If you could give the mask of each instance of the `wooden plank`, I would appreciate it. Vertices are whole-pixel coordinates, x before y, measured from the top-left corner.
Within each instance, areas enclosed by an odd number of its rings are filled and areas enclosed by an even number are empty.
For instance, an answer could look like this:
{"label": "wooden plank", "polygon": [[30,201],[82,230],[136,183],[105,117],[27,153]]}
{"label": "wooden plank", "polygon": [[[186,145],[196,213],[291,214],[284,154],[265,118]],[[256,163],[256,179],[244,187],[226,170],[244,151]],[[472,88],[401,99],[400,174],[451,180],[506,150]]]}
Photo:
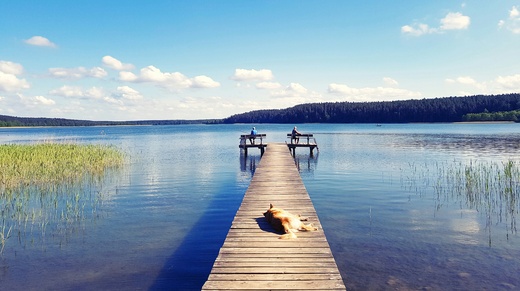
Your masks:
{"label": "wooden plank", "polygon": [[320,280],[341,280],[341,276],[338,274],[306,274],[305,278],[301,278],[300,274],[211,274],[209,278],[210,280],[227,281],[245,281],[249,280],[254,281],[277,281],[284,280],[297,281]]}
{"label": "wooden plank", "polygon": [[[265,153],[262,157],[230,228],[227,236],[204,286],[202,290],[345,290],[344,284],[313,205],[286,144],[269,144]],[[307,223],[312,223],[319,231],[297,232],[297,239],[282,240],[278,238],[282,235],[272,229],[263,216],[271,203],[294,214],[300,214],[308,219]]]}
{"label": "wooden plank", "polygon": [[342,280],[326,280],[290,281],[286,280],[254,281],[246,280],[248,281],[207,281],[202,290],[346,290]]}

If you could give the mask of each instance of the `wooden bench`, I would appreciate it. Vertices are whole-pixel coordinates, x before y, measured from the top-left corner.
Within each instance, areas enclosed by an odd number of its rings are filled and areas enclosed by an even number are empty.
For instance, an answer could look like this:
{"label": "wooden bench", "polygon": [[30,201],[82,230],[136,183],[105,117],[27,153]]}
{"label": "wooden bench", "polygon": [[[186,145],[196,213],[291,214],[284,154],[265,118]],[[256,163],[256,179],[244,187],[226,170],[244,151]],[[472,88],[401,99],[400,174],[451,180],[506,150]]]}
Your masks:
{"label": "wooden bench", "polygon": [[[295,155],[295,151],[296,147],[308,147],[310,150],[310,155],[313,156],[313,152],[314,148],[318,149],[319,152],[318,146],[316,140],[313,135],[314,134],[298,134],[293,136],[292,133],[288,133],[286,138],[290,139],[290,143],[287,143],[288,149],[292,152],[293,156]],[[304,139],[302,143],[300,143],[300,139]]]}
{"label": "wooden bench", "polygon": [[[247,156],[248,148],[259,148],[261,151],[262,156],[264,152],[267,145],[262,142],[266,138],[266,134],[259,134],[253,135],[249,134],[247,135],[240,135],[240,141],[239,148],[244,149],[245,156]],[[256,141],[259,140],[259,143]],[[249,143],[247,142],[249,139]]]}
{"label": "wooden bench", "polygon": [[313,134],[298,134],[293,136],[290,132],[288,135],[287,133],[287,137],[291,139],[291,143],[292,145],[295,140],[297,145],[299,143],[299,139],[302,138],[306,139],[306,144],[311,144],[311,139],[314,145],[316,142],[313,136]]}
{"label": "wooden bench", "polygon": [[247,140],[249,140],[251,144],[256,144],[256,140],[259,139],[261,145],[262,143],[263,145],[263,139],[266,138],[266,134],[257,134],[253,135],[249,134],[247,135],[240,135],[240,144],[246,144],[247,142]]}

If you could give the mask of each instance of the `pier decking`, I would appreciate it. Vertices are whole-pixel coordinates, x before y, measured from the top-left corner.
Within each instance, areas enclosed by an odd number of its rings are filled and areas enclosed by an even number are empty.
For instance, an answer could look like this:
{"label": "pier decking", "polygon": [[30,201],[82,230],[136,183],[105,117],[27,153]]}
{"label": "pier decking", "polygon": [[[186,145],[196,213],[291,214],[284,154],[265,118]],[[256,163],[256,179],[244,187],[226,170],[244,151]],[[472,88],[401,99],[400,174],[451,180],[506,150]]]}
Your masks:
{"label": "pier decking", "polygon": [[[226,238],[203,290],[274,290],[278,289],[289,290],[342,290],[346,289],[315,210],[292,158],[286,144],[274,144],[270,143],[257,168]],[[296,239],[283,240],[279,239],[281,234],[275,232],[262,215],[269,208],[270,202],[276,207],[282,208],[294,214],[300,214],[310,220],[304,223],[311,223],[319,228],[318,231],[298,232]]]}

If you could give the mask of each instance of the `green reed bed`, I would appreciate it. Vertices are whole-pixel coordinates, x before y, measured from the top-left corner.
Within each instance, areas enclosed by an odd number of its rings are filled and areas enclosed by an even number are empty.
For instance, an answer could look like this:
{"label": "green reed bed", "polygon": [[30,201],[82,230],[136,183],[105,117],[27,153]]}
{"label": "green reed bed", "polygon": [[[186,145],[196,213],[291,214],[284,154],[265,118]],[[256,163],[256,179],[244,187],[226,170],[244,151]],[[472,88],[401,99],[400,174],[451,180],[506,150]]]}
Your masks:
{"label": "green reed bed", "polygon": [[3,188],[7,190],[14,189],[22,185],[33,185],[44,186],[55,183],[79,180],[86,174],[92,174],[101,173],[108,167],[120,166],[123,161],[123,154],[113,147],[100,145],[59,144],[55,143],[42,143],[44,144],[22,145],[0,145],[0,180]]}
{"label": "green reed bed", "polygon": [[18,144],[0,145],[0,254],[3,252],[7,239],[16,232],[20,241],[25,237],[38,236],[43,236],[50,224],[54,231],[65,231],[84,219],[86,210],[95,212],[96,208],[102,198],[102,194],[98,187],[109,170],[116,169],[122,166],[125,158],[123,153],[114,147],[103,145],[85,145],[70,143],[43,143],[39,144]]}

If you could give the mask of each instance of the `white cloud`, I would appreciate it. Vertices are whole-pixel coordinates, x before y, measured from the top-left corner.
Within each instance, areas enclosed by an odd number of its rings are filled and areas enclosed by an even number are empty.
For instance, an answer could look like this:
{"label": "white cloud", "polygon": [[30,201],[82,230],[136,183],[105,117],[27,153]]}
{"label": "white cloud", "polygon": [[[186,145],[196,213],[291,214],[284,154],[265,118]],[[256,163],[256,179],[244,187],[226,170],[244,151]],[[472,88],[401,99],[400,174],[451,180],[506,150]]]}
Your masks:
{"label": "white cloud", "polygon": [[7,74],[19,75],[23,73],[23,66],[20,64],[8,61],[0,61],[0,72],[3,72]]}
{"label": "white cloud", "polygon": [[477,83],[472,77],[466,76],[460,76],[462,77],[458,77],[455,79],[446,79],[446,82],[449,83],[457,83],[467,85],[476,85]]}
{"label": "white cloud", "polygon": [[105,78],[108,74],[104,69],[100,67],[94,67],[90,69],[83,67],[79,67],[75,68],[50,68],[49,71],[50,75],[55,78],[66,79],[79,79],[88,77],[99,78]]}
{"label": "white cloud", "polygon": [[170,89],[199,88],[212,88],[219,87],[220,84],[209,77],[202,75],[190,79],[181,73],[177,72],[170,73],[166,72],[161,72],[161,70],[151,65],[140,70],[140,74],[136,75],[131,72],[123,71],[118,74],[121,81],[134,82],[142,82],[153,83],[159,86]]}
{"label": "white cloud", "polygon": [[441,30],[459,30],[466,29],[469,27],[470,23],[470,17],[462,15],[460,12],[454,13],[449,12],[445,18],[441,19]]}
{"label": "white cloud", "polygon": [[121,86],[116,88],[119,96],[125,99],[132,100],[138,100],[143,98],[143,96],[136,90],[128,86]]}
{"label": "white cloud", "polygon": [[102,99],[107,97],[107,95],[103,89],[99,87],[92,87],[88,89],[87,89],[84,94],[85,97],[96,99]]}
{"label": "white cloud", "polygon": [[420,36],[425,34],[442,33],[449,30],[460,30],[467,29],[471,22],[470,17],[466,16],[459,12],[449,12],[445,17],[440,20],[440,26],[436,28],[432,28],[428,25],[423,23],[415,23],[411,25],[405,25],[401,27],[401,33],[408,35],[415,36]]}
{"label": "white cloud", "polygon": [[355,89],[343,84],[331,83],[328,87],[328,92],[333,94],[348,95],[352,95],[356,93],[356,89]]}
{"label": "white cloud", "polygon": [[408,34],[414,36],[420,36],[424,34],[427,34],[432,33],[436,31],[435,29],[431,29],[428,25],[419,23],[420,24],[407,25],[401,27],[401,32],[404,34]]}
{"label": "white cloud", "polygon": [[25,43],[29,44],[29,45],[45,47],[57,47],[57,45],[52,42],[48,39],[44,37],[40,36],[34,36],[30,38],[26,40],[25,39]]}
{"label": "white cloud", "polygon": [[56,102],[54,100],[46,98],[47,97],[41,96],[35,96],[34,98],[37,103],[44,105],[54,105]]}
{"label": "white cloud", "polygon": [[177,88],[187,88],[191,86],[191,82],[188,77],[183,74],[179,72],[171,72],[173,73],[166,72],[162,72],[157,68],[153,66],[148,66],[148,67],[141,69],[141,74],[140,79],[146,82],[153,82],[157,83],[162,84],[166,87]]}
{"label": "white cloud", "polygon": [[55,96],[70,97],[78,98],[93,99],[104,99],[107,95],[103,89],[98,87],[92,87],[86,90],[80,87],[76,86],[69,86],[65,85],[57,89],[52,90],[48,93]]}
{"label": "white cloud", "polygon": [[83,96],[83,92],[81,88],[82,87],[69,86],[65,85],[57,89],[52,90],[48,93],[55,96],[72,97],[81,97]]}
{"label": "white cloud", "polygon": [[398,82],[396,80],[389,77],[385,77],[384,76],[383,81],[387,86],[389,86],[393,87],[398,86]]}
{"label": "white cloud", "polygon": [[277,97],[304,97],[308,92],[308,91],[305,87],[298,83],[290,83],[287,87],[280,91],[276,91],[272,93],[272,96]]}
{"label": "white cloud", "polygon": [[516,92],[520,92],[520,74],[514,74],[516,75],[500,76],[496,77],[494,80],[479,82],[471,77],[467,76],[458,77],[454,79],[445,79],[446,83],[453,85],[462,85],[464,89],[465,95],[478,94],[499,94]]}
{"label": "white cloud", "polygon": [[234,75],[230,78],[236,81],[269,81],[273,79],[274,77],[272,71],[267,69],[256,70],[252,69],[251,70],[241,69],[235,69]]}
{"label": "white cloud", "polygon": [[171,88],[186,88],[190,87],[191,83],[189,79],[184,75],[178,72],[168,73],[164,73],[159,69],[153,66],[148,66],[140,70],[140,75],[133,80],[136,82],[147,82],[156,83],[164,87]]}
{"label": "white cloud", "polygon": [[520,74],[515,74],[517,75],[503,76],[498,76],[495,81],[498,87],[505,89],[510,89],[514,91],[520,91]]}
{"label": "white cloud", "polygon": [[0,91],[8,92],[12,92],[20,90],[30,88],[29,83],[24,79],[19,78],[18,75],[23,74],[23,66],[17,63],[6,61],[0,61]]}
{"label": "white cloud", "polygon": [[131,72],[123,71],[124,72],[119,72],[119,79],[122,81],[131,82],[135,82],[139,79],[138,78],[135,74]]}
{"label": "white cloud", "polygon": [[267,90],[277,89],[283,86],[280,83],[276,82],[261,82],[255,85],[259,89],[269,89]]}
{"label": "white cloud", "polygon": [[98,87],[91,87],[87,89],[77,86],[69,86],[65,85],[57,89],[51,90],[49,94],[57,96],[80,99],[102,101],[110,104],[114,104],[118,106],[124,106],[124,101],[137,101],[143,99],[142,94],[136,90],[128,86],[118,86],[114,92],[108,92],[102,88]]}
{"label": "white cloud", "polygon": [[397,88],[381,87],[369,88],[371,87],[363,88],[353,88],[343,84],[331,83],[328,87],[328,93],[339,95],[346,97],[350,101],[363,102],[378,101],[382,101],[401,100],[417,98],[421,97],[421,93]]}
{"label": "white cloud", "polygon": [[190,87],[197,88],[212,88],[219,87],[220,85],[220,83],[213,80],[209,77],[202,75],[201,76],[197,76],[193,78],[192,79],[192,86]]}
{"label": "white cloud", "polygon": [[53,100],[40,95],[38,96],[34,96],[32,97],[26,96],[20,93],[16,93],[17,98],[18,96],[19,105],[22,105],[24,108],[21,110],[30,109],[36,109],[40,110],[42,109],[41,105],[48,106],[54,105],[57,103]]}
{"label": "white cloud", "polygon": [[498,24],[499,28],[505,28],[515,34],[520,34],[520,12],[516,6],[513,6],[509,12],[509,16],[508,19],[504,20],[500,20]]}
{"label": "white cloud", "polygon": [[107,55],[102,58],[102,63],[107,67],[116,70],[120,71],[125,70],[130,70],[134,69],[134,65],[130,64],[123,63],[115,58]]}

